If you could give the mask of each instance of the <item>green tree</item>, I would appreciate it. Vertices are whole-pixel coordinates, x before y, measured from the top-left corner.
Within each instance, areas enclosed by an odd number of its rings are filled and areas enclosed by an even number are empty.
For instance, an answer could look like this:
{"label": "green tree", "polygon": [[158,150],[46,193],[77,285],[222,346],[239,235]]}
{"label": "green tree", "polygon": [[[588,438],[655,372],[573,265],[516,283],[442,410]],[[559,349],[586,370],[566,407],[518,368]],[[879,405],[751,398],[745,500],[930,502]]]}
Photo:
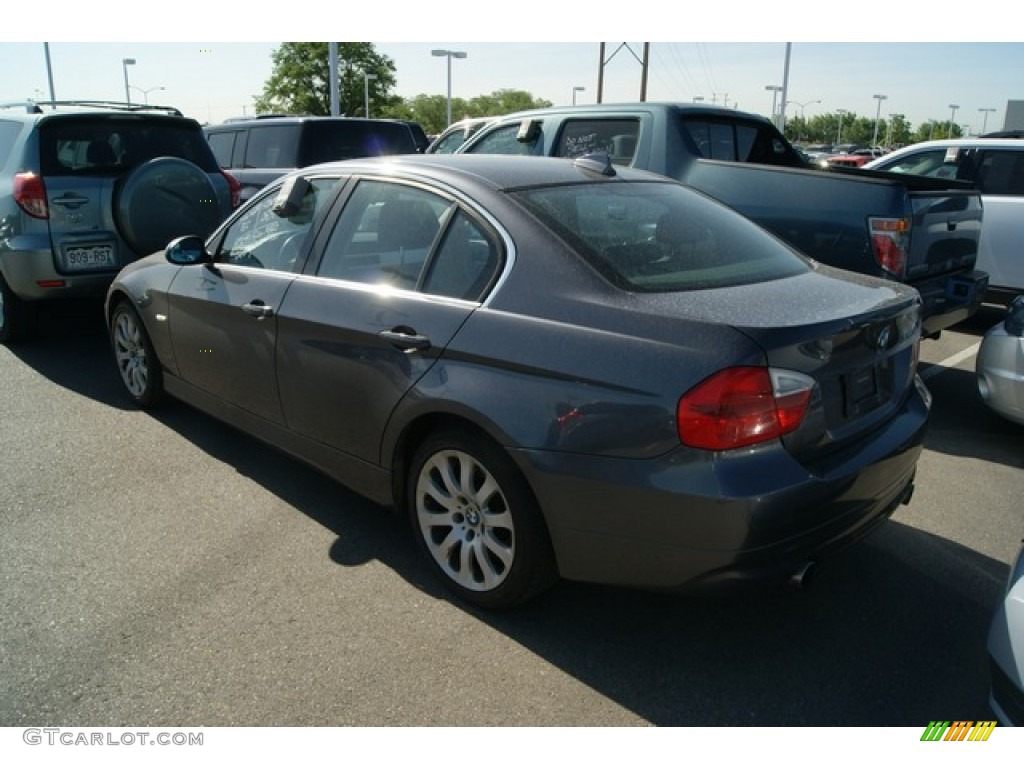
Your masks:
{"label": "green tree", "polygon": [[[254,97],[254,105],[257,113],[277,113],[319,115],[330,115],[330,81],[329,44],[325,42],[286,42],[272,52],[273,68],[261,95]],[[378,53],[370,42],[338,43],[339,70],[338,74],[339,110],[341,114],[351,116],[364,116],[364,85],[369,88],[370,116],[378,115],[401,104],[401,98],[389,94],[396,84],[394,62],[388,57]],[[364,80],[364,74],[375,75],[376,79]]]}
{"label": "green tree", "polygon": [[[533,97],[529,92],[510,89],[504,89],[470,99],[452,98],[451,109],[452,120],[456,121],[468,117],[481,117],[498,116],[522,110],[551,106],[551,102]],[[381,113],[385,116],[416,120],[428,134],[438,134],[446,128],[447,112],[447,98],[443,95],[420,94],[413,98],[405,101],[403,106],[394,108],[389,112]]]}

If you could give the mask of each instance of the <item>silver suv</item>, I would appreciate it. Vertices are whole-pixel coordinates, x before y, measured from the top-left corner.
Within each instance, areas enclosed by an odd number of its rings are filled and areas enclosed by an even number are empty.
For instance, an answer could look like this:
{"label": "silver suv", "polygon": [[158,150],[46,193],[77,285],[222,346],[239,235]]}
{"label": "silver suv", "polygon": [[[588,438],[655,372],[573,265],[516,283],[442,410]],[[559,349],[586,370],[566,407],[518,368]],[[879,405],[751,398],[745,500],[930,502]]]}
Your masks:
{"label": "silver suv", "polygon": [[172,238],[186,234],[208,235],[238,204],[238,183],[220,170],[198,124],[172,108],[97,102],[29,102],[0,105],[0,343],[15,342],[33,333],[37,301],[84,297],[102,298],[115,275],[126,264],[165,247]]}

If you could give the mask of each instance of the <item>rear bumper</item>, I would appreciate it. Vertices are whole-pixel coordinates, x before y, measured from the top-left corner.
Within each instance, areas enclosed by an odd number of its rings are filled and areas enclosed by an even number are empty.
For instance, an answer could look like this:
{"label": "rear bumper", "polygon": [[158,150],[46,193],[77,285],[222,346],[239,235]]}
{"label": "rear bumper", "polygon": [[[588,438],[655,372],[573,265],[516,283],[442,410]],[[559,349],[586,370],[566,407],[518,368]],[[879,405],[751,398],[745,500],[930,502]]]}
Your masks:
{"label": "rear bumper", "polygon": [[[17,249],[8,247],[0,250],[0,271],[11,290],[20,298],[27,301],[67,298],[102,298],[120,268],[98,272],[61,274],[55,267],[53,254],[48,247]],[[16,238],[8,243],[18,245],[12,241],[29,238]]]}
{"label": "rear bumper", "polygon": [[925,336],[933,335],[966,320],[978,310],[983,302],[988,289],[989,277],[987,273],[975,270],[969,273],[960,273],[911,284],[920,293],[922,300],[922,331]]}
{"label": "rear bumper", "polygon": [[867,535],[909,498],[930,410],[922,384],[890,422],[831,462],[826,470],[813,471],[795,461],[780,445],[773,443],[755,449],[715,454],[683,449],[652,461],[610,459],[535,451],[517,453],[547,519],[561,575],[568,579],[653,589],[674,590],[787,577],[806,565]]}

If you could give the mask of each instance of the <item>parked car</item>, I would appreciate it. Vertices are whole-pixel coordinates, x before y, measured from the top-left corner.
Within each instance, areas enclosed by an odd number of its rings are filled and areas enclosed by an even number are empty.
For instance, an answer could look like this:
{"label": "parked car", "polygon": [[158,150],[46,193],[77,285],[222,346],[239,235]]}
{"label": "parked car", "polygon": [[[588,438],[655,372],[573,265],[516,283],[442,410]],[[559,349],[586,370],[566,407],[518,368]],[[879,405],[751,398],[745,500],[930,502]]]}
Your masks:
{"label": "parked car", "polygon": [[979,392],[984,402],[993,410],[1009,420],[1024,425],[1024,296],[1020,296],[1013,301],[1004,320],[990,329],[983,338],[976,357],[976,371]]}
{"label": "parked car", "polygon": [[984,219],[976,267],[989,274],[988,300],[1006,304],[1015,296],[1024,293],[1024,164],[1024,140],[1008,136],[999,138],[978,137],[929,141],[905,147],[869,164],[867,168],[931,177],[964,180],[972,183],[981,191],[984,208]]}
{"label": "parked car", "polygon": [[191,236],[124,270],[108,293],[107,312],[116,365],[130,397],[146,408],[168,393],[308,462],[376,502],[405,511],[429,563],[457,597],[498,609],[522,602],[558,578],[658,589],[805,576],[818,559],[870,532],[911,495],[929,410],[929,394],[914,372],[921,329],[919,297],[913,289],[810,262],[733,211],[675,181],[594,160],[418,155],[321,165],[291,174],[259,194],[206,241]]}
{"label": "parked car", "polygon": [[482,127],[496,118],[490,117],[478,117],[474,118],[466,118],[453,123],[433,140],[425,152],[432,154],[447,154],[455,152],[460,146]]}
{"label": "parked car", "polygon": [[529,110],[506,115],[485,126],[458,149],[458,153],[533,155],[572,157],[595,152],[606,152],[614,164],[652,171],[683,182],[737,210],[806,255],[824,264],[908,284],[922,295],[924,335],[933,337],[974,314],[982,303],[989,277],[975,266],[982,216],[981,196],[969,183],[837,167],[826,170],[807,163],[771,122],[761,116],[706,104],[645,102],[621,104],[593,104]]}
{"label": "parked car", "polygon": [[1010,726],[1024,726],[1024,545],[1015,558],[1008,580],[1004,600],[999,604],[991,622],[987,646],[990,664],[991,682],[989,702],[1001,725]]}
{"label": "parked car", "polygon": [[135,259],[161,249],[171,237],[186,234],[209,235],[238,204],[238,183],[219,169],[197,123],[173,108],[98,102],[30,102],[0,104],[0,343],[10,343],[30,337],[35,327],[35,311],[40,301],[88,297],[102,298],[119,269]]}
{"label": "parked car", "polygon": [[374,156],[417,153],[419,140],[407,122],[400,120],[271,115],[206,126],[203,130],[220,167],[231,172],[241,184],[241,195],[243,202],[271,181],[292,170],[323,162]]}
{"label": "parked car", "polygon": [[834,167],[838,166],[855,167],[861,167],[885,154],[885,150],[878,148],[863,148],[852,150],[846,153],[840,153],[828,155],[818,159],[820,164],[825,167]]}

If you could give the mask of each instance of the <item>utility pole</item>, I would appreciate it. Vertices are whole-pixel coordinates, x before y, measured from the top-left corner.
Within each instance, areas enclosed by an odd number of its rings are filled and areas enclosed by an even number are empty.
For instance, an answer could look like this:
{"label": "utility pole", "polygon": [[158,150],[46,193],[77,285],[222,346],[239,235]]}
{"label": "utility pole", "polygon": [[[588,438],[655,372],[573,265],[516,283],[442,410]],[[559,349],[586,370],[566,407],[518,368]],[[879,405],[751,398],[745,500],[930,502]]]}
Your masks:
{"label": "utility pole", "polygon": [[649,62],[649,51],[650,43],[644,43],[644,49],[642,59],[636,55],[627,43],[621,43],[609,57],[605,58],[605,42],[600,42],[599,47],[599,64],[597,98],[596,103],[603,103],[604,67],[625,47],[641,65],[641,85],[640,100],[645,101],[646,97]]}

